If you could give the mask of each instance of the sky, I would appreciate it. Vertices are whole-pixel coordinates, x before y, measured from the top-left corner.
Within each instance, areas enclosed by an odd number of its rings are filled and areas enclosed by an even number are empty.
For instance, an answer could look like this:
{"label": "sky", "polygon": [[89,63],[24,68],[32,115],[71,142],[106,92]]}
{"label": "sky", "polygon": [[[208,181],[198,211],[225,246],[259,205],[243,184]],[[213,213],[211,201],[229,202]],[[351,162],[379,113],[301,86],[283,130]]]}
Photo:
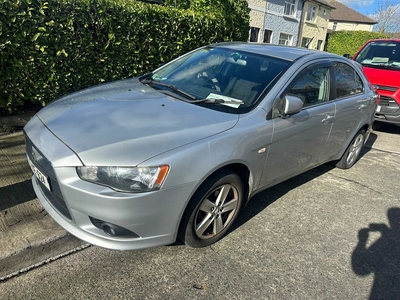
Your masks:
{"label": "sky", "polygon": [[337,0],[340,2],[360,13],[367,16],[369,15],[373,15],[376,11],[379,6],[386,3],[390,3],[391,5],[395,5],[400,4],[400,0]]}

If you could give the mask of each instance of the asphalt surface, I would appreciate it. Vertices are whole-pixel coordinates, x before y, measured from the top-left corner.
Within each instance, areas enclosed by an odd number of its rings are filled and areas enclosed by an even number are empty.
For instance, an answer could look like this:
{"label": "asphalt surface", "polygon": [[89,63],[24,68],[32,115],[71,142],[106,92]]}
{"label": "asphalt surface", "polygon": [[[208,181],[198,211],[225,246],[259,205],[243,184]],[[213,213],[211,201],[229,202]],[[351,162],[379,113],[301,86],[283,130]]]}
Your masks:
{"label": "asphalt surface", "polygon": [[[59,259],[67,253],[84,248],[86,244],[72,237],[59,227],[43,210],[34,195],[30,183],[30,171],[23,153],[24,144],[21,134],[0,136],[0,240],[0,271],[4,280],[0,283],[1,299],[103,299],[107,298],[124,299],[212,299],[218,297],[224,299],[365,299],[369,298],[400,299],[400,266],[400,188],[399,182],[400,162],[400,127],[388,126],[372,133],[359,162],[349,170],[339,170],[326,164],[258,194],[242,212],[229,235],[213,246],[203,249],[191,249],[183,245],[175,245],[133,252],[120,252],[91,247]],[[10,278],[10,274],[16,274],[22,269],[47,262],[52,262]]]}

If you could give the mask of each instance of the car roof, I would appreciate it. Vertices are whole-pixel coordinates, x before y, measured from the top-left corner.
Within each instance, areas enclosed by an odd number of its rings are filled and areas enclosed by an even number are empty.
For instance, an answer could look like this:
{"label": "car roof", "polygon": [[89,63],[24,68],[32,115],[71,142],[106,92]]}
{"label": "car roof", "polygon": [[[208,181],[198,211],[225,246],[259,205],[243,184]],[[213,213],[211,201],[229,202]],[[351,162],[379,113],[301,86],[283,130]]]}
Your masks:
{"label": "car roof", "polygon": [[400,39],[394,39],[388,38],[390,39],[372,39],[367,42],[367,43],[372,42],[400,42]]}
{"label": "car roof", "polygon": [[317,56],[321,56],[337,57],[336,55],[325,52],[303,48],[288,46],[260,43],[233,42],[224,42],[210,45],[210,46],[227,48],[239,51],[243,51],[252,53],[257,54],[266,55],[285,60],[294,62],[293,61],[297,60],[302,57],[309,55]]}

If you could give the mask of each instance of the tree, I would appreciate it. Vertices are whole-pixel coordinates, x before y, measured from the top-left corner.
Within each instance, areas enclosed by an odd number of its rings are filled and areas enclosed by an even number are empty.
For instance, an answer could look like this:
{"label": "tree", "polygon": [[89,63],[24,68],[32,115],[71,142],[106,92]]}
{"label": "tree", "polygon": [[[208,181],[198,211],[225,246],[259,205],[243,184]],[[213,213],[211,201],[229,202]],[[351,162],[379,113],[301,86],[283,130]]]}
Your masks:
{"label": "tree", "polygon": [[374,31],[377,31],[381,33],[391,33],[400,32],[400,4],[398,1],[388,0],[380,2],[375,13],[371,17],[379,23],[374,27]]}

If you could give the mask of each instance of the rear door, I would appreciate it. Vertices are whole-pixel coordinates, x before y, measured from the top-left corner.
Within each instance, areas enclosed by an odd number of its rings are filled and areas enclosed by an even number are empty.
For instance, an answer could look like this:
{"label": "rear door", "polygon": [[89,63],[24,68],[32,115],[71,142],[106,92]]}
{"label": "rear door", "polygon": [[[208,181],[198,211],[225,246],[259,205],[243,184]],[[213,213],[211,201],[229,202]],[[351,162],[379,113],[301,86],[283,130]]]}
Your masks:
{"label": "rear door", "polygon": [[333,100],[336,106],[336,114],[335,121],[333,125],[331,135],[327,144],[326,151],[326,157],[328,158],[336,156],[340,153],[343,152],[357,132],[362,118],[366,116],[365,110],[369,109],[369,104],[373,95],[365,92],[365,86],[356,68],[345,62],[339,61],[333,63],[334,76],[335,80],[333,82]]}
{"label": "rear door", "polygon": [[274,132],[262,178],[261,186],[269,186],[305,171],[320,163],[324,153],[335,115],[335,104],[330,101],[331,97],[331,89],[332,67],[330,62],[323,62],[310,65],[300,72],[288,86],[282,94],[281,99],[278,99],[275,105],[279,107],[279,103],[287,95],[293,95],[303,100],[303,108],[301,112],[288,116],[273,116]]}

